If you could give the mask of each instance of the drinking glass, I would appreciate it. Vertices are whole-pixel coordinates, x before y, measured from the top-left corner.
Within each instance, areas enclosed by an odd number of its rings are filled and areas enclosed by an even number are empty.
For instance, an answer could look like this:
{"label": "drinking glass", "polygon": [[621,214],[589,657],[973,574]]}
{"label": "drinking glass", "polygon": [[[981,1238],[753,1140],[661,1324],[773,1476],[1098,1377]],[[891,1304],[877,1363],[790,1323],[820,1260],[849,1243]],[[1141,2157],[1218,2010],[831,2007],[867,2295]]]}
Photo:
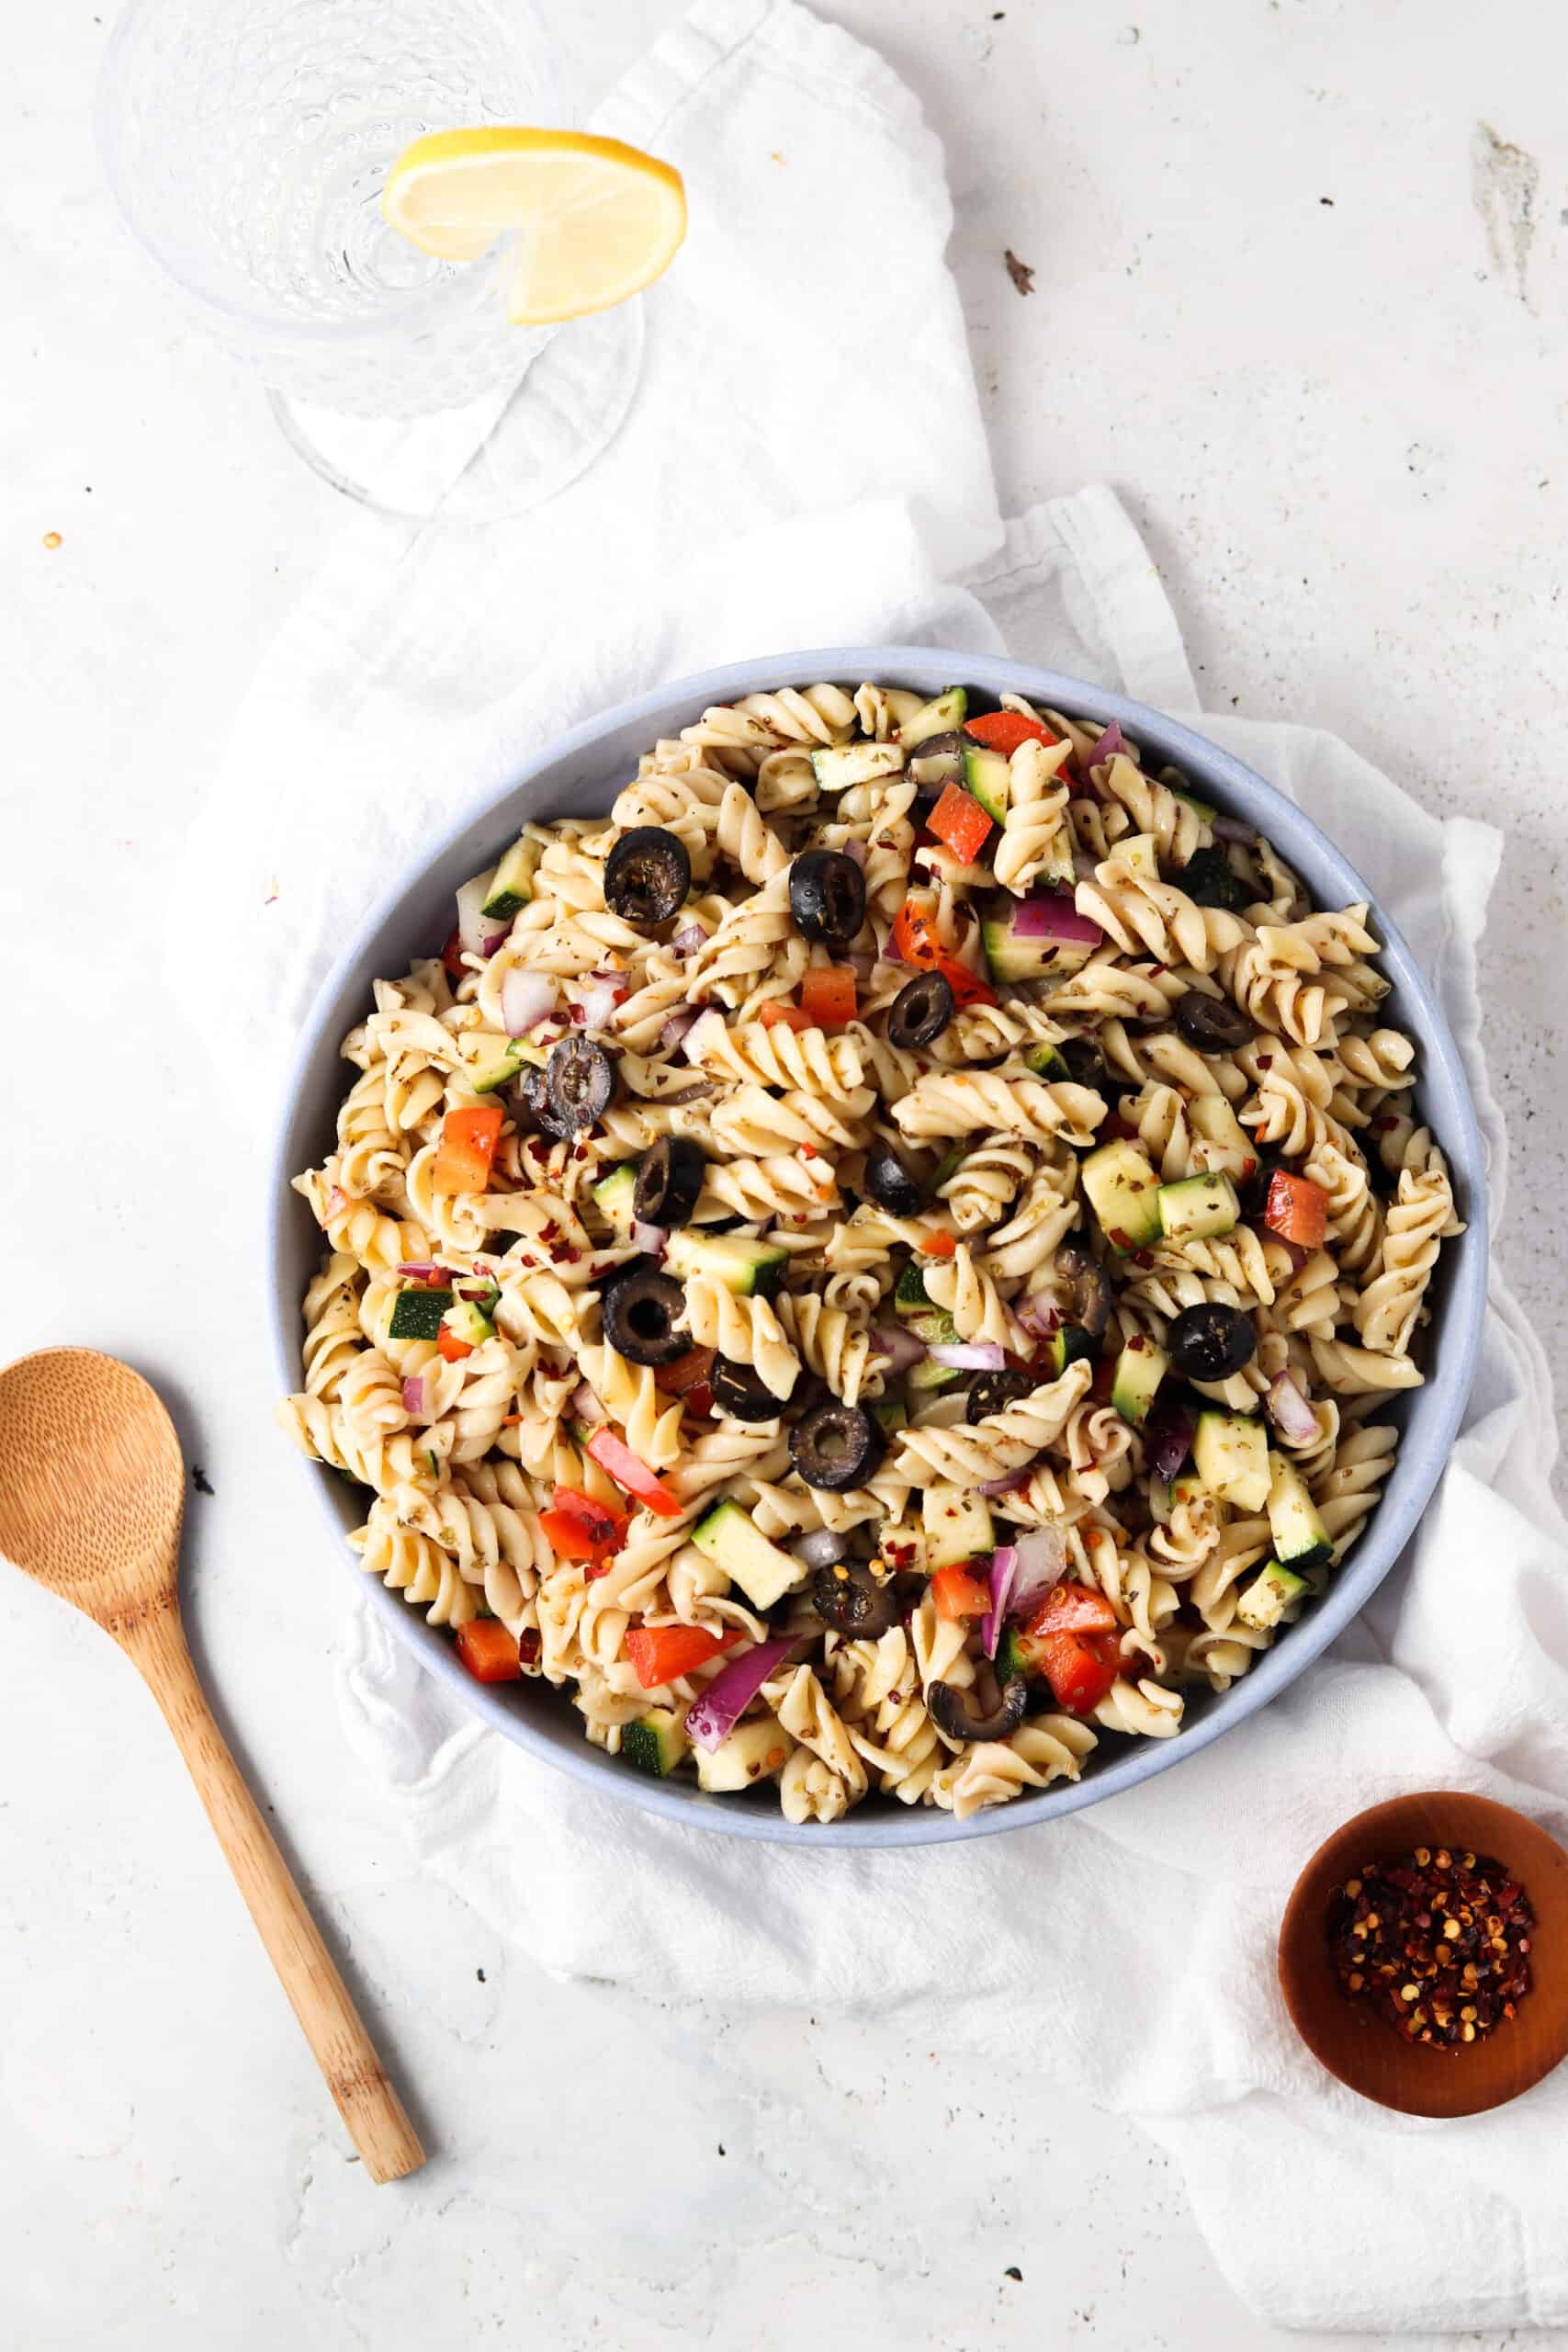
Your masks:
{"label": "drinking glass", "polygon": [[504,239],[481,261],[457,266],[425,255],[382,220],[380,194],[395,160],[412,140],[437,129],[558,120],[559,106],[551,46],[524,0],[129,0],[107,50],[98,93],[97,130],[106,175],[127,225],[212,334],[268,386],[275,413],[295,447],[329,481],[355,496],[402,512],[514,513],[558,492],[601,452],[630,406],[641,358],[641,312],[636,301],[559,328],[517,328],[506,317]]}

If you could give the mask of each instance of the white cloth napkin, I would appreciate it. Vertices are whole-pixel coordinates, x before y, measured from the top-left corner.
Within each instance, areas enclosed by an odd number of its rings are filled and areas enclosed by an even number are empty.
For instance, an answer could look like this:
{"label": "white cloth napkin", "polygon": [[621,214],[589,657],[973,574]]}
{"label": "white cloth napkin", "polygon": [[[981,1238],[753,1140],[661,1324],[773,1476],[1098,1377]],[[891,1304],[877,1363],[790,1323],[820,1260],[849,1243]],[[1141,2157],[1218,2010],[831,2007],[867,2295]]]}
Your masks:
{"label": "white cloth napkin", "polygon": [[[1431,2128],[1384,2116],[1330,2082],[1292,2037],[1273,1984],[1274,1936],[1294,1871],[1330,1827],[1374,1799],[1427,1784],[1486,1789],[1568,1834],[1568,1537],[1545,1486],[1556,1442],[1540,1351],[1498,1281],[1469,1422],[1406,1566],[1331,1655],[1258,1717],[1143,1788],[1059,1824],[912,1855],[746,1849],[595,1797],[474,1724],[362,1609],[347,1611],[345,1712],[355,1744],[400,1792],[415,1849],[498,1929],[554,1972],[611,1979],[663,1998],[889,2008],[1017,2068],[1021,2027],[1041,2069],[1140,2118],[1184,2165],[1196,2212],[1233,2284],[1269,2318],[1303,2327],[1494,2328],[1568,2320],[1568,2233],[1552,2176],[1568,2112],[1568,2072],[1496,2118]],[[235,951],[191,1010],[254,1114],[344,926],[467,803],[497,791],[525,750],[614,698],[729,656],[795,644],[912,640],[1017,653],[1189,714],[1199,708],[1179,630],[1150,560],[1111,493],[1096,488],[1001,524],[953,296],[941,260],[950,218],[940,155],[913,100],[879,60],[789,0],[705,0],[618,92],[602,124],[672,157],[688,175],[692,243],[650,307],[649,368],[630,423],[600,467],[514,534],[355,518],[261,672],[181,886],[237,906]],[[1491,1149],[1495,1216],[1505,1201],[1504,1135],[1481,1057],[1473,953],[1500,845],[1488,827],[1434,820],[1343,745],[1315,729],[1204,718],[1202,728],[1303,802],[1374,884],[1438,983],[1466,1059]]]}

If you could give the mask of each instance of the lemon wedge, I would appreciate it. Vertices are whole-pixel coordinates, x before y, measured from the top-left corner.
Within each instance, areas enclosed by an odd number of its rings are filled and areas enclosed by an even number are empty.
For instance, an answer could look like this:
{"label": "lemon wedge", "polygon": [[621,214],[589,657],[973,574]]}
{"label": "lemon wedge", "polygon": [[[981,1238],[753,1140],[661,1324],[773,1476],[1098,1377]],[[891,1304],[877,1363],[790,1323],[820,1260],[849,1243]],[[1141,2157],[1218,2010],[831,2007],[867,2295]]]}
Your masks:
{"label": "lemon wedge", "polygon": [[517,257],[508,289],[508,313],[514,323],[535,324],[568,320],[616,305],[653,281],[666,269],[686,233],[686,211],[682,178],[671,165],[621,141],[578,132],[491,125],[432,133],[416,141],[399,157],[383,191],[382,210],[389,223],[425,253],[449,261],[475,261],[505,232],[518,232]]}

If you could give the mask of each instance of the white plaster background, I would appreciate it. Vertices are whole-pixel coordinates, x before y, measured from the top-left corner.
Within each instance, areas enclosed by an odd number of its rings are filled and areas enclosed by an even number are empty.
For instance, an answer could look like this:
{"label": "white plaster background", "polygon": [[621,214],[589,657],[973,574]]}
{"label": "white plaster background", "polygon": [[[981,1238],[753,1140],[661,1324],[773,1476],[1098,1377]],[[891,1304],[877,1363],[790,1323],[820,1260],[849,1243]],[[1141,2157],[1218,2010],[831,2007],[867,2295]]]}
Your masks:
{"label": "white plaster background", "polygon": [[[404,1862],[394,1818],[340,1737],[327,1652],[338,1567],[269,1429],[244,1145],[157,983],[168,865],[260,647],[311,566],[335,503],[281,446],[256,392],[145,291],[110,219],[91,153],[90,95],[111,6],[0,4],[6,68],[0,89],[0,940],[4,945],[3,1351],[76,1339],[121,1352],[157,1376],[216,1492],[192,1500],[187,1561],[192,1631],[229,1722],[408,2085],[438,2160],[403,2188],[373,2191],[346,2148],[149,1702],[100,1636],[0,1574],[0,2344],[6,2352],[263,2352],[263,2347],[764,2347],[1283,2346],[1233,2299],[1194,2233],[1178,2179],[1133,2127],[1057,2093],[1044,2070],[982,2079],[897,2028],[790,2014],[671,2014],[598,1986],[545,1981]],[[1212,705],[1334,727],[1438,808],[1489,817],[1508,837],[1484,964],[1490,1040],[1517,1148],[1505,1259],[1564,1376],[1564,1099],[1553,1046],[1564,989],[1563,582],[1568,501],[1568,20],[1534,0],[825,0],[825,11],[880,45],[919,92],[946,144],[959,220],[953,248],[1006,504],[1111,480],[1160,558]],[[674,0],[559,0],[551,11],[586,103],[678,12]],[[181,909],[193,989],[223,947],[222,908]],[[1009,244],[1038,273],[1021,300],[1001,266]]]}

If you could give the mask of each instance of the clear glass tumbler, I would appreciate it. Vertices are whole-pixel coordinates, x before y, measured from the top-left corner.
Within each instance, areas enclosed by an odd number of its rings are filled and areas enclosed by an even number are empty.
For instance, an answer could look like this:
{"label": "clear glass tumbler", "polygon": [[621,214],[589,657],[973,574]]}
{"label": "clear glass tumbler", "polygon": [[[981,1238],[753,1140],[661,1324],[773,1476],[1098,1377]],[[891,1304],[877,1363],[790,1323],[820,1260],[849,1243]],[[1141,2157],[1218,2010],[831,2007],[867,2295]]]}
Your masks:
{"label": "clear glass tumbler", "polygon": [[471,266],[425,256],[383,221],[379,197],[392,164],[410,141],[434,129],[559,119],[554,56],[524,0],[128,0],[105,54],[96,114],[106,175],[127,224],[213,335],[268,385],[280,424],[300,453],[341,490],[401,512],[513,513],[554,493],[590,464],[621,423],[635,388],[642,346],[637,302],[558,329],[519,329],[505,315],[503,247]]}

